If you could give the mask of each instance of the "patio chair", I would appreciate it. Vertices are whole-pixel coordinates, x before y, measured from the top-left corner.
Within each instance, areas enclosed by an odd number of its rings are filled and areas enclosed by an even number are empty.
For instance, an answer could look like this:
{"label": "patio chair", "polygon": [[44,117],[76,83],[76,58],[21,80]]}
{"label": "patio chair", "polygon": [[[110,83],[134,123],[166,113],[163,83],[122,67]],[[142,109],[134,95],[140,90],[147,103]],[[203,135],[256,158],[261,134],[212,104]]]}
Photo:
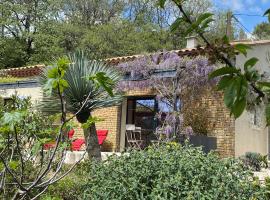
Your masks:
{"label": "patio chair", "polygon": [[135,125],[129,124],[127,125],[126,126],[126,137],[129,148],[138,150],[142,150],[145,146],[145,140],[142,139],[142,132],[141,127],[135,127]]}

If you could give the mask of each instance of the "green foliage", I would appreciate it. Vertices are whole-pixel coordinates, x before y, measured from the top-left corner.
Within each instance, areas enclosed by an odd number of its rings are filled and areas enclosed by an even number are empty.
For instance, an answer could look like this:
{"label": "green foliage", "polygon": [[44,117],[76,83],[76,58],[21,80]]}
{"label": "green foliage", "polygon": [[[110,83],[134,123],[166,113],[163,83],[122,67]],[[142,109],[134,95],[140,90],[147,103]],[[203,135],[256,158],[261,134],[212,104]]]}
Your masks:
{"label": "green foliage", "polygon": [[61,94],[63,93],[64,89],[68,87],[68,85],[67,81],[63,78],[68,67],[70,62],[66,57],[61,57],[63,58],[58,59],[57,63],[47,71],[47,75],[48,79],[45,84],[44,89],[47,94],[50,95],[52,94],[53,90],[60,93]]}
{"label": "green foliage", "polygon": [[0,75],[0,83],[14,83],[20,81],[24,81],[29,80],[27,78],[23,78],[11,77],[1,77]]}
{"label": "green foliage", "polygon": [[92,116],[88,118],[87,122],[82,124],[82,128],[85,129],[89,128],[92,124],[103,121],[104,120],[97,117],[92,117]]}
{"label": "green foliage", "polygon": [[270,21],[270,9],[267,9],[264,14],[264,16],[267,16],[268,18],[269,23]]}
{"label": "green foliage", "polygon": [[260,171],[262,167],[268,167],[268,155],[266,155],[264,156],[258,153],[254,152],[247,152],[241,159],[245,164],[246,166],[251,168],[252,170],[256,171]]}
{"label": "green foliage", "polygon": [[[216,70],[212,72],[209,76],[210,80],[217,77],[221,77],[217,87],[220,90],[224,91],[224,101],[225,105],[229,108],[234,117],[237,118],[242,114],[246,107],[247,103],[248,87],[248,83],[250,82],[254,83],[260,79],[260,75],[259,75],[257,70],[254,69],[254,67],[258,61],[258,59],[254,57],[246,61],[244,65],[244,73],[242,74],[240,69],[233,67],[223,67]],[[247,54],[247,50],[249,47],[245,45],[238,45],[236,48],[238,51],[245,55]]]}
{"label": "green foliage", "polygon": [[55,184],[51,185],[46,193],[41,199],[42,200],[63,200],[61,199],[70,200],[77,200],[82,191],[81,188],[81,187],[84,182],[84,178],[82,176],[78,176],[76,173],[72,173],[68,176],[59,181]]}
{"label": "green foliage", "polygon": [[220,68],[212,72],[209,76],[210,79],[220,76],[225,75],[232,75],[236,73],[240,73],[238,72],[240,71],[235,68],[227,67],[224,67]]}
{"label": "green foliage", "polygon": [[[77,49],[84,49],[93,59],[140,54],[159,51],[164,49],[168,50],[184,48],[186,40],[184,37],[187,27],[185,22],[181,23],[181,28],[172,33],[170,32],[169,27],[171,23],[172,13],[174,13],[176,8],[172,3],[163,1],[164,9],[157,7],[156,2],[151,0],[147,0],[142,3],[140,0],[125,1],[125,0],[110,1],[104,0],[73,1],[67,0],[63,1],[59,0],[51,1],[40,0],[34,1],[12,1],[4,0],[0,6],[3,11],[2,18],[0,24],[6,28],[0,41],[2,47],[0,51],[0,68],[7,68],[43,63],[48,64],[54,58],[60,57]],[[209,0],[184,0],[185,8],[196,18],[204,11],[208,10],[212,6]],[[224,27],[211,27],[210,18],[203,20],[202,29],[206,29],[210,25],[208,33],[212,36],[224,31]]]}
{"label": "green foliage", "polygon": [[[204,32],[206,28],[210,27],[209,26],[209,23],[213,21],[213,19],[211,17],[214,15],[211,13],[201,13],[203,14],[199,15],[196,21],[192,22],[191,26],[189,27],[186,33],[186,35],[187,35],[193,31],[200,32]],[[186,18],[185,20],[187,20]]]}
{"label": "green foliage", "polygon": [[81,198],[86,199],[225,199],[265,199],[263,189],[258,185],[252,183],[252,176],[250,172],[245,170],[239,161],[232,159],[226,159],[222,160],[212,153],[205,155],[200,149],[187,146],[180,146],[176,144],[171,144],[157,148],[152,147],[143,151],[136,151],[130,152],[130,155],[123,155],[120,157],[115,156],[111,157],[106,161],[99,163],[93,163],[86,172],[87,178]]}
{"label": "green foliage", "polygon": [[[4,159],[10,169],[14,172],[15,176],[20,177],[23,181],[30,182],[35,179],[39,169],[37,167],[35,162],[37,157],[44,155],[43,148],[44,143],[51,141],[54,136],[55,131],[52,125],[54,118],[44,116],[38,111],[34,110],[30,102],[30,98],[21,98],[15,95],[14,95],[11,100],[7,102],[4,106],[0,103],[0,142],[1,160],[0,169],[4,169],[4,164],[2,159]],[[11,197],[15,192],[17,188],[16,184],[14,184],[14,178],[7,172],[2,180],[4,185],[10,185],[5,189],[5,193],[0,192],[0,199],[11,199]],[[21,164],[21,160],[24,160],[24,165]],[[7,169],[5,169],[6,173]]]}
{"label": "green foliage", "polygon": [[[106,24],[93,27],[89,30],[86,31],[84,36],[81,42],[80,48],[85,50],[92,58],[100,58],[104,59],[106,58],[127,55],[131,55],[149,52],[153,52],[157,51],[161,49],[172,49],[172,39],[169,32],[166,30],[161,29],[157,26],[150,23],[142,25],[143,24],[134,24],[128,21],[124,20],[119,22]],[[115,34],[115,33],[117,33],[117,38]]]}
{"label": "green foliage", "polygon": [[[67,176],[62,179],[58,182],[50,186],[43,196],[42,195],[41,200],[63,200],[61,199],[70,200],[75,200],[80,199],[80,197],[83,193],[83,185],[85,185],[87,180],[89,167],[91,166],[91,162],[88,160],[84,160],[86,161],[82,162],[77,165],[75,170],[73,171]],[[64,168],[67,167],[67,168],[70,166],[64,166]]]}
{"label": "green foliage", "polygon": [[[34,148],[41,148],[41,145],[50,140],[54,136],[53,132],[53,128],[51,125],[55,117],[47,117],[43,116],[40,112],[34,111],[30,102],[30,98],[20,98],[14,94],[11,101],[4,106],[0,104],[0,123],[1,125],[0,130],[2,134],[0,136],[0,145],[6,145],[8,141],[6,139],[9,134],[13,134],[15,127],[20,137],[24,138],[21,142],[26,138],[34,136],[37,140]],[[37,147],[37,143],[39,146]]]}
{"label": "green foliage", "polygon": [[158,3],[158,5],[162,8],[164,8],[166,1],[167,0],[159,0]]}
{"label": "green foliage", "polygon": [[263,22],[257,25],[256,26],[254,29],[254,35],[256,35],[258,39],[270,39],[270,23],[268,22]]}
{"label": "green foliage", "polygon": [[[40,81],[46,91],[49,91],[57,86],[58,83],[62,84],[63,92],[67,105],[67,111],[70,112],[75,113],[80,110],[81,106],[84,105],[77,117],[83,115],[81,116],[85,116],[84,122],[86,122],[90,114],[94,109],[119,103],[122,100],[120,95],[109,96],[112,94],[112,90],[111,86],[119,80],[120,76],[117,71],[109,67],[104,63],[100,61],[93,60],[89,60],[87,56],[82,51],[78,51],[75,53],[69,55],[70,65],[66,70],[58,70],[57,66],[46,69],[40,79]],[[44,98],[42,103],[42,107],[45,112],[52,112],[54,113],[59,112],[60,104],[57,93],[52,92],[52,96],[47,94]],[[84,102],[88,96],[87,102]]]}
{"label": "green foliage", "polygon": [[269,200],[270,198],[270,177],[266,177],[265,181],[266,191],[266,195]]}
{"label": "green foliage", "polygon": [[248,45],[244,44],[239,43],[241,44],[237,44],[234,46],[235,50],[241,53],[246,56],[247,56],[247,50],[252,48]]}
{"label": "green foliage", "polygon": [[233,114],[235,118],[238,118],[243,112],[246,106],[247,102],[248,84],[247,80],[254,79],[254,71],[249,66],[253,67],[254,66],[256,62],[252,59],[248,61],[247,61],[245,69],[245,75],[240,74],[240,70],[232,67],[223,67],[219,69],[216,70],[209,75],[209,78],[213,78],[217,77],[222,76],[218,84],[218,89],[224,91],[224,102],[227,107],[231,110],[231,114]]}
{"label": "green foliage", "polygon": [[7,125],[10,129],[12,131],[14,130],[15,126],[19,124],[23,119],[23,116],[26,114],[22,112],[18,112],[14,111],[9,113],[4,113],[3,117],[1,119],[1,125],[3,126]]}
{"label": "green foliage", "polygon": [[26,57],[26,54],[24,46],[21,41],[17,41],[11,38],[0,38],[0,47],[1,45],[0,52],[0,69],[5,68],[18,67],[23,66],[27,63],[25,61]]}
{"label": "green foliage", "polygon": [[109,76],[107,76],[105,72],[97,72],[96,74],[89,77],[89,80],[94,81],[98,88],[99,87],[105,88],[103,89],[111,96],[113,96],[113,89],[116,84],[116,82],[112,80]]}

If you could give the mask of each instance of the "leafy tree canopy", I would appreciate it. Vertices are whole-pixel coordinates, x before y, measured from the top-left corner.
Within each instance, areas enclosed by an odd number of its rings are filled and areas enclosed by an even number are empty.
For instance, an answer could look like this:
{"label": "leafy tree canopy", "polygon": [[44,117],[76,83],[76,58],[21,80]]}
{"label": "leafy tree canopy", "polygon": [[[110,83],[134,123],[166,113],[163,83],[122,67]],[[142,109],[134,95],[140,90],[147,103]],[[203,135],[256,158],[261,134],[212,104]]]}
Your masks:
{"label": "leafy tree canopy", "polygon": [[[94,58],[105,58],[150,52],[154,52],[160,50],[165,50],[179,49],[185,47],[185,32],[188,26],[184,23],[172,33],[169,28],[173,21],[179,14],[177,7],[172,3],[167,3],[164,10],[157,6],[156,1],[148,0],[131,0],[127,1],[123,0],[80,0],[76,1],[66,0],[29,0],[14,0],[16,1],[3,0],[0,4],[0,19],[1,32],[0,43],[3,48],[0,49],[0,68],[8,68],[36,64],[47,63],[53,59],[79,49],[83,49]],[[187,0],[184,6],[195,18],[201,13],[211,10],[213,7],[210,0]],[[210,38],[214,38],[225,31],[225,27],[226,17],[225,13],[217,12],[218,23],[213,24],[209,29],[208,34]]]}
{"label": "leafy tree canopy", "polygon": [[254,34],[260,39],[270,39],[270,23],[268,22],[264,22],[259,24],[255,27]]}

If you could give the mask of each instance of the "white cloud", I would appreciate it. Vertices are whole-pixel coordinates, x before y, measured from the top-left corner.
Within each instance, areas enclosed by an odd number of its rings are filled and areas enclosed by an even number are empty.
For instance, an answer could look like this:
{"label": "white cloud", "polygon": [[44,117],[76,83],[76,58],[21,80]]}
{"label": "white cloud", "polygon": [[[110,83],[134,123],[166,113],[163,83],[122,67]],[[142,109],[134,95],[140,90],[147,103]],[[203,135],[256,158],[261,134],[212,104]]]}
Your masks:
{"label": "white cloud", "polygon": [[222,1],[215,0],[215,2],[223,7],[223,8],[230,9],[235,12],[241,12],[248,13],[261,14],[263,11],[262,6],[263,8],[262,3],[268,3],[270,0],[220,0]]}
{"label": "white cloud", "polygon": [[241,0],[222,0],[222,4],[227,7],[235,11],[239,11],[243,9],[244,7],[244,6]]}

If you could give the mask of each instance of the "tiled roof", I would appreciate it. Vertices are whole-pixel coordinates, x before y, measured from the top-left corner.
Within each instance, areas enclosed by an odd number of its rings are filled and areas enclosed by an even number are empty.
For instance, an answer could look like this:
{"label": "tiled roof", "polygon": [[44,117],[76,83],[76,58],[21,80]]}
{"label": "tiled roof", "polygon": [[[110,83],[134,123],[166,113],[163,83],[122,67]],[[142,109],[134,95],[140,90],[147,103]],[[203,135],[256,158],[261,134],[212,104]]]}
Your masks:
{"label": "tiled roof", "polygon": [[9,76],[16,77],[29,77],[38,76],[42,71],[45,65],[36,65],[32,66],[22,67],[17,68],[13,68],[0,70],[1,75],[2,73]]}
{"label": "tiled roof", "polygon": [[[193,48],[189,49],[187,48],[179,50],[172,50],[172,52],[174,52],[178,54],[180,56],[191,56],[202,55],[206,53],[206,48],[202,47],[198,48]],[[122,62],[126,62],[131,61],[137,58],[144,56],[145,55],[133,55],[131,56],[118,57],[110,58],[106,59],[106,62],[113,65],[118,64]],[[234,41],[230,43],[232,45],[241,44],[239,43],[243,44],[252,45],[250,46],[257,45],[270,44],[270,40],[262,40],[256,41],[246,40],[242,40],[240,41]],[[149,54],[150,57],[153,54]],[[211,50],[210,48],[209,50]]]}
{"label": "tiled roof", "polygon": [[[191,49],[186,48],[179,50],[172,50],[171,52],[177,53],[180,56],[192,56],[201,55],[205,53],[204,50],[206,48],[200,47],[198,48],[189,48]],[[141,54],[139,55],[126,56],[120,57],[116,57],[105,59],[105,60],[108,64],[115,65],[116,65],[122,62],[126,62],[135,60],[137,58],[145,56],[145,54]],[[154,54],[148,54],[150,56]],[[162,52],[161,53],[162,55]]]}
{"label": "tiled roof", "polygon": [[[36,76],[40,74],[45,65],[37,65],[33,66],[24,67],[16,68],[12,68],[8,69],[0,70],[0,73],[4,73],[11,76],[16,77],[29,77]],[[176,53],[180,56],[193,56],[206,54],[205,53],[206,48],[202,47],[198,47],[200,48],[195,48],[187,49],[187,48],[179,50],[174,50],[170,51]],[[138,55],[126,56],[120,57],[116,57],[105,59],[106,62],[111,65],[116,65],[122,62],[126,62],[134,60],[137,58],[144,56],[146,54],[142,54]],[[231,42],[231,45],[239,44],[239,43],[243,44],[252,45],[257,45],[270,44],[270,40],[264,40],[254,41],[246,40],[244,41],[237,41]],[[153,54],[149,54],[150,56]]]}

